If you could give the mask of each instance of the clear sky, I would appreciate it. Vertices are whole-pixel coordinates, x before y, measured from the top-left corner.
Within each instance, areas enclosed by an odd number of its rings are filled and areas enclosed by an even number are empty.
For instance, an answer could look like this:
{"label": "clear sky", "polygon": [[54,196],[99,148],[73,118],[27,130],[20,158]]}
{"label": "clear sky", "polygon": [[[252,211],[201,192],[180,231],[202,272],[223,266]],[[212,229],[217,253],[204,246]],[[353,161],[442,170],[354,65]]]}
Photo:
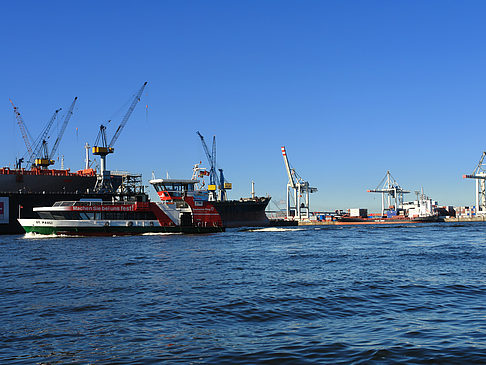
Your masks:
{"label": "clear sky", "polygon": [[230,198],[248,197],[252,178],[260,195],[270,194],[276,202],[284,200],[287,177],[279,148],[285,144],[290,161],[299,174],[320,190],[312,196],[311,210],[365,207],[378,211],[381,197],[369,193],[389,170],[403,187],[412,191],[422,188],[442,205],[473,205],[473,182],[461,177],[474,169],[484,148],[484,122],[486,118],[486,3],[482,1],[115,1],[11,1],[0,4],[0,69],[1,165],[10,165],[26,151],[8,99],[16,102],[31,133],[36,136],[57,107],[67,108],[76,95],[79,101],[58,152],[64,155],[66,167],[76,170],[84,166],[84,143],[94,144],[100,123],[113,118],[107,133],[111,138],[129,100],[145,80],[149,82],[142,99],[115,146],[115,154],[108,156],[108,168],[143,174],[146,182],[153,175],[189,178],[193,164],[206,158],[196,133],[199,129],[209,143],[216,134],[218,163],[234,186]]}

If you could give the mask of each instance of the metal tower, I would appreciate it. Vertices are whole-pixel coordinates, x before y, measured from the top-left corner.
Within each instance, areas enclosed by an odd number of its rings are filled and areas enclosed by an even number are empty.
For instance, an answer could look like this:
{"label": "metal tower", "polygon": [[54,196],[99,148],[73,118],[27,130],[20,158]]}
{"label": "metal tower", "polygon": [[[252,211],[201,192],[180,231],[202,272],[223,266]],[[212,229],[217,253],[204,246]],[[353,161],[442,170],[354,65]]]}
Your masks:
{"label": "metal tower", "polygon": [[486,152],[483,152],[479,162],[472,174],[468,175],[463,175],[463,178],[467,178],[476,179],[475,191],[476,199],[476,214],[486,214],[486,167],[483,162],[486,155]]}
{"label": "metal tower", "polygon": [[295,170],[291,168],[288,160],[285,147],[283,145],[281,149],[289,180],[287,184],[287,206],[286,211],[287,219],[293,219],[297,220],[308,219],[310,214],[310,193],[318,192],[316,187],[310,187],[309,182],[305,181],[297,174]]}
{"label": "metal tower", "polygon": [[394,205],[395,209],[402,207],[403,203],[403,194],[410,193],[410,192],[405,190],[400,187],[389,171],[388,170],[385,176],[378,185],[376,189],[371,189],[367,192],[382,193],[382,215],[384,215],[386,210],[390,210],[392,205]]}

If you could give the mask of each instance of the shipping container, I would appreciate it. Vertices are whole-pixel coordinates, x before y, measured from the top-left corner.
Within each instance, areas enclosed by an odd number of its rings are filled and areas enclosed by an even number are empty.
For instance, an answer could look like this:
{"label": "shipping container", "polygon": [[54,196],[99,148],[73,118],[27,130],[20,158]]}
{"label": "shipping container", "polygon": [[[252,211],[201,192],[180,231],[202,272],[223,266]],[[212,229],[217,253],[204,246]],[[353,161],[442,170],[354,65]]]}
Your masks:
{"label": "shipping container", "polygon": [[363,208],[353,208],[349,210],[351,212],[349,213],[351,217],[367,217],[368,215],[367,209]]}

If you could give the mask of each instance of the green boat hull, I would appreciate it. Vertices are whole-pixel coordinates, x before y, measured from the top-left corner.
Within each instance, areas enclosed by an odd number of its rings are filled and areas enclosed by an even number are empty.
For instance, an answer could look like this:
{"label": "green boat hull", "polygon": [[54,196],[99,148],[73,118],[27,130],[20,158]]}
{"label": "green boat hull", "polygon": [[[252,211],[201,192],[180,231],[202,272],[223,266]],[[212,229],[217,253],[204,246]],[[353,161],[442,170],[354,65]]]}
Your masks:
{"label": "green boat hull", "polygon": [[119,226],[95,227],[63,227],[41,226],[22,226],[27,233],[33,233],[47,235],[63,235],[96,236],[127,235],[139,235],[149,233],[173,233],[196,234],[215,233],[225,231],[224,227],[204,227],[182,226],[169,226],[171,227],[155,226],[146,227],[140,226],[133,226],[129,227]]}

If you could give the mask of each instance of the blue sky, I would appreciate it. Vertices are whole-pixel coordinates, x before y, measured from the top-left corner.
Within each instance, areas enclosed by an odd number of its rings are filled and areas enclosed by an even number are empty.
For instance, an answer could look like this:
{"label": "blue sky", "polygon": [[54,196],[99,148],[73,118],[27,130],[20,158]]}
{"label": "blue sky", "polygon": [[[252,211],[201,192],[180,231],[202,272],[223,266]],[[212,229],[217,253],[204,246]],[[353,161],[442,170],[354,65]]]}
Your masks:
{"label": "blue sky", "polygon": [[115,154],[108,157],[108,168],[142,173],[147,182],[155,170],[156,176],[189,177],[193,164],[206,158],[195,131],[200,131],[210,143],[212,136],[217,135],[218,163],[233,184],[232,198],[249,195],[251,179],[255,180],[257,193],[271,195],[275,201],[284,200],[287,178],[279,146],[286,145],[290,161],[297,172],[320,190],[312,196],[312,210],[364,207],[378,211],[380,198],[365,191],[376,186],[389,169],[403,187],[412,191],[422,188],[441,204],[473,205],[473,183],[461,177],[474,169],[485,146],[483,129],[486,118],[486,26],[484,22],[486,3],[479,1],[283,1],[105,1],[101,2],[31,1],[3,2],[0,18],[0,99],[2,166],[11,164],[26,151],[13,115],[9,97],[18,105],[31,133],[36,136],[57,107],[67,108],[76,95],[79,101],[58,152],[64,155],[66,166],[74,170],[84,167],[84,142],[94,143],[100,122],[114,119],[108,134],[110,138],[131,96],[147,80],[148,85],[141,101],[115,146]]}

